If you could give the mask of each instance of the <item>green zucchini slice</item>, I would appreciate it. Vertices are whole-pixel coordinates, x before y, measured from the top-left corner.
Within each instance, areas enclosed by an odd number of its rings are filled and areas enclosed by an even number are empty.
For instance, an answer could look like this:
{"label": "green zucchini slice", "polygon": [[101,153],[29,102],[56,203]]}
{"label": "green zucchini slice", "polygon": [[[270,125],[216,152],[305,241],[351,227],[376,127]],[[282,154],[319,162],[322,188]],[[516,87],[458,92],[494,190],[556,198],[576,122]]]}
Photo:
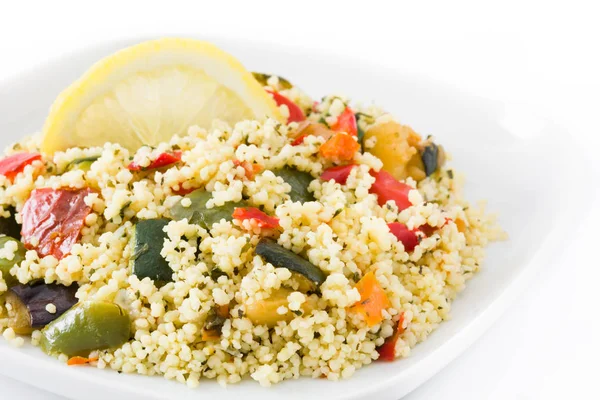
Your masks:
{"label": "green zucchini slice", "polygon": [[264,260],[270,263],[277,268],[286,268],[293,272],[298,273],[302,275],[319,287],[326,279],[326,274],[319,268],[295,253],[278,244],[274,240],[267,238],[262,238],[255,249],[256,254],[264,258]]}
{"label": "green zucchini slice", "polygon": [[213,224],[219,222],[223,219],[227,221],[232,221],[232,215],[236,207],[247,207],[246,201],[234,202],[228,202],[221,206],[215,206],[210,209],[206,207],[207,202],[212,198],[212,193],[208,192],[203,189],[199,189],[183,197],[191,200],[191,206],[185,207],[179,202],[172,207],[170,211],[173,219],[178,220],[187,219],[189,223],[199,225],[205,229],[210,230]]}
{"label": "green zucchini slice", "polygon": [[130,264],[133,273],[140,279],[148,277],[156,282],[171,282],[173,271],[169,266],[167,262],[160,254],[167,235],[162,229],[170,222],[166,219],[149,219],[138,221],[134,228],[134,233],[131,240],[132,246],[132,255],[130,260]]}
{"label": "green zucchini slice", "polygon": [[302,203],[316,200],[314,196],[307,188],[314,179],[309,173],[301,171],[291,167],[287,166],[286,167],[272,171],[275,175],[280,177],[291,186],[291,192],[289,193],[290,197],[293,202],[300,202]]}

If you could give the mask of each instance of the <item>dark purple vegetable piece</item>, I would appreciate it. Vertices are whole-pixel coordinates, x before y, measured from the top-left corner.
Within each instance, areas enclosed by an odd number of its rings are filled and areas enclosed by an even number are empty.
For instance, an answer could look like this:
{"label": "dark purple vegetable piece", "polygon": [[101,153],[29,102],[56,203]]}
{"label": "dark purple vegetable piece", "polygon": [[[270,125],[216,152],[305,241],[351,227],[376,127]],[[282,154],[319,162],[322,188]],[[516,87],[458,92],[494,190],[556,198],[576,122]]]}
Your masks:
{"label": "dark purple vegetable piece", "polygon": [[[21,313],[26,312],[29,314],[29,324],[30,328],[35,329],[41,328],[59,317],[65,312],[76,304],[77,300],[75,294],[78,289],[77,285],[74,284],[68,287],[58,284],[47,284],[40,282],[26,285],[21,284],[11,287],[8,293],[20,301],[24,307],[21,308]],[[53,304],[56,308],[56,313],[50,313],[46,310],[47,304]],[[24,316],[20,316],[22,321]]]}

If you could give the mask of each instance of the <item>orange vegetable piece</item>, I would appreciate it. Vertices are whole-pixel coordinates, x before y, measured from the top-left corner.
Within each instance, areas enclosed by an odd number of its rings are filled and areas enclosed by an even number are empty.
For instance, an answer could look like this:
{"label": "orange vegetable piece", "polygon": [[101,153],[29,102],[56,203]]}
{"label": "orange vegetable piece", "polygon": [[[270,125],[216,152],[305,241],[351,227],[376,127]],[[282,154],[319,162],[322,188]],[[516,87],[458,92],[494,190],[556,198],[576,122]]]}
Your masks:
{"label": "orange vegetable piece", "polygon": [[98,357],[88,358],[77,356],[73,357],[72,357],[67,361],[67,365],[71,366],[80,365],[84,365],[88,364],[92,362],[98,361]]}
{"label": "orange vegetable piece", "polygon": [[356,140],[351,136],[345,133],[337,133],[321,146],[319,151],[321,156],[332,161],[336,162],[349,161],[353,159],[355,154],[360,148],[360,146]]}
{"label": "orange vegetable piece", "polygon": [[246,178],[250,179],[248,180],[253,180],[256,174],[260,173],[262,170],[262,166],[248,162],[247,161],[241,162],[238,160],[234,160],[234,166],[240,166],[244,169]]}
{"label": "orange vegetable piece", "polygon": [[229,315],[229,306],[230,305],[226,304],[217,307],[217,314],[222,317],[226,319]]}
{"label": "orange vegetable piece", "polygon": [[368,326],[371,327],[379,323],[383,320],[382,311],[392,306],[385,292],[377,280],[373,272],[368,272],[355,286],[362,298],[350,308],[363,315]]}
{"label": "orange vegetable piece", "polygon": [[357,125],[356,118],[354,113],[350,107],[346,107],[343,113],[339,116],[337,120],[331,127],[332,130],[338,132],[345,132],[352,136],[357,136]]}
{"label": "orange vegetable piece", "polygon": [[202,335],[201,339],[206,342],[209,341],[216,341],[220,339],[220,335],[217,332],[209,330],[202,330]]}

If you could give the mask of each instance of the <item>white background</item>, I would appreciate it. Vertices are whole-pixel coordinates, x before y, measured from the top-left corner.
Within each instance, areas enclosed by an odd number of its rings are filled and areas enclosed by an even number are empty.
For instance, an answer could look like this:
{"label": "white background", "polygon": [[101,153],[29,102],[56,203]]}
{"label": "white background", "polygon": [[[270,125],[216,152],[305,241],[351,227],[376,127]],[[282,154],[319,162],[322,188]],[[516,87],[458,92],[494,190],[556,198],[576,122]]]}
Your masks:
{"label": "white background", "polygon": [[[581,174],[589,177],[589,184],[599,188],[597,153],[600,149],[600,14],[592,2],[562,1],[437,2],[359,1],[251,1],[237,2],[215,1],[53,1],[42,2],[11,2],[0,6],[0,80],[68,51],[93,43],[116,38],[168,34],[214,34],[298,45],[375,60],[381,64],[442,80],[474,94],[514,104],[555,121],[568,128],[573,137],[565,140],[565,146],[578,145],[582,150]],[[555,260],[476,344],[443,371],[409,396],[410,400],[439,399],[600,399],[598,380],[600,352],[600,319],[598,293],[600,278],[600,261],[596,251],[600,232],[600,212],[597,207],[584,217],[582,230],[564,231],[565,243],[563,256]],[[60,399],[55,396],[0,376],[0,399]],[[556,164],[563,162],[557,153]]]}

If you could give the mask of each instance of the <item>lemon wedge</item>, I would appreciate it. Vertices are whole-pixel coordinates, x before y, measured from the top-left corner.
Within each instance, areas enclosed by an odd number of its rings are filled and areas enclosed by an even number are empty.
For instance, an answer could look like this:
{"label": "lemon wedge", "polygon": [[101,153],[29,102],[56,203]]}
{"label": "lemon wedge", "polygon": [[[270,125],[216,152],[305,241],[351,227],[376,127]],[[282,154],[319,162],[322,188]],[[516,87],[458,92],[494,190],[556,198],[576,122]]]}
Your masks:
{"label": "lemon wedge", "polygon": [[144,145],[153,145],[170,139],[173,135],[186,133],[188,128],[193,125],[209,128],[215,118],[232,124],[245,119],[261,120],[269,117],[284,121],[275,102],[238,60],[208,42],[189,39],[165,38],[146,42],[125,49],[103,59],[91,67],[82,77],[61,93],[55,101],[44,125],[41,150],[48,154],[74,147],[102,146],[107,142],[118,143],[133,151]]}

